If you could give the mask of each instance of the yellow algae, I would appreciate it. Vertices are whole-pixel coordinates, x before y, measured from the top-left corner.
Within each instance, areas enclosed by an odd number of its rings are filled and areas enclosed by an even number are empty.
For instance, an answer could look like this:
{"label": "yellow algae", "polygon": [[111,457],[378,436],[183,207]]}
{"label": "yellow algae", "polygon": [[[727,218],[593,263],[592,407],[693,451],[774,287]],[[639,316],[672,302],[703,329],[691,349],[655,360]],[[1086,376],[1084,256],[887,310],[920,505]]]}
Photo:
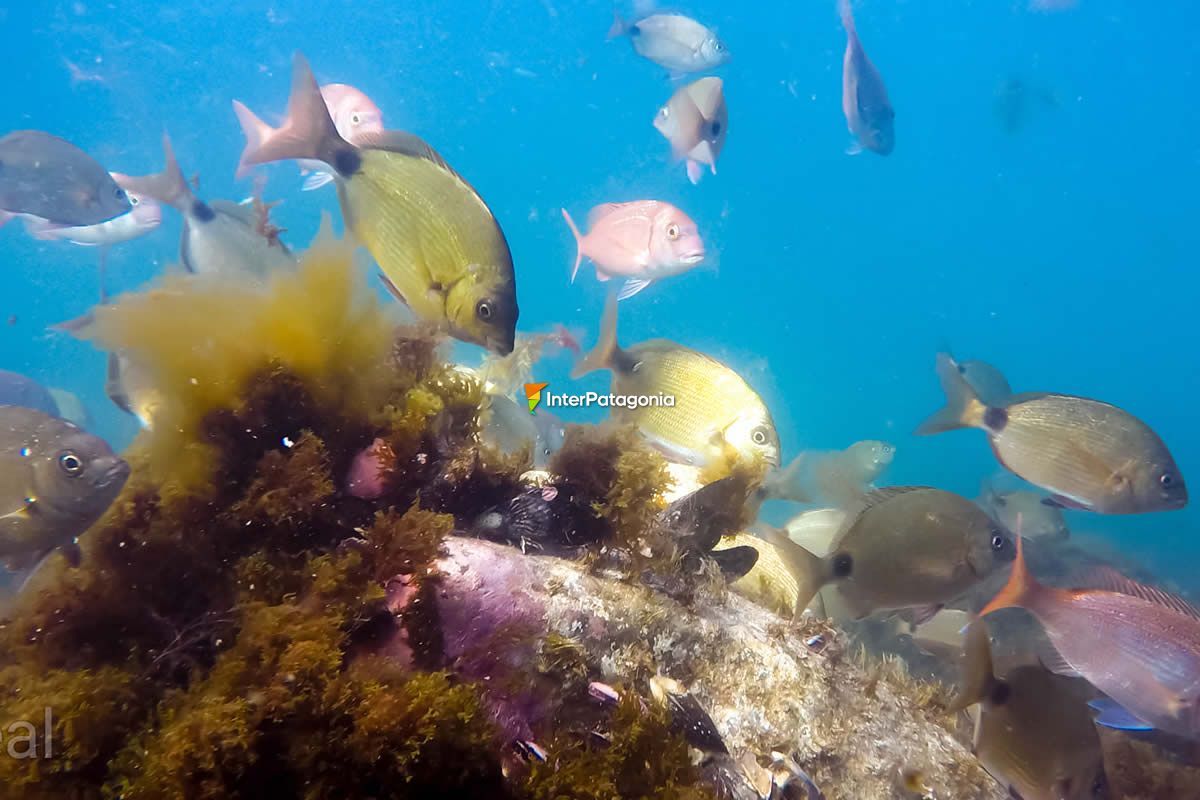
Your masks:
{"label": "yellow algae", "polygon": [[297,378],[322,406],[364,418],[377,407],[388,386],[387,358],[392,344],[392,323],[354,263],[353,248],[323,232],[295,269],[275,273],[265,286],[245,283],[230,277],[171,275],[155,288],[122,296],[112,305],[96,308],[93,324],[78,334],[105,349],[123,352],[137,362],[164,398],[149,440],[151,468],[160,476],[190,485],[207,479],[212,460],[201,423],[216,410],[238,411],[245,401],[248,380],[266,371],[283,371]]}

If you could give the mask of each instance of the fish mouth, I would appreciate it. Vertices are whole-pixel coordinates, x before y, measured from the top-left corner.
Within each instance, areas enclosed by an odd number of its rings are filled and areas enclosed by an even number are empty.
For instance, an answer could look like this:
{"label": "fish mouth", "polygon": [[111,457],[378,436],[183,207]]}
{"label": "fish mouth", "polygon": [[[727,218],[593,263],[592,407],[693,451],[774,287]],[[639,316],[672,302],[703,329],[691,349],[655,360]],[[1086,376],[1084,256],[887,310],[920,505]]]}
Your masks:
{"label": "fish mouth", "polygon": [[703,261],[705,257],[705,253],[701,251],[702,252],[694,252],[685,254],[680,258],[680,262],[688,266],[692,266]]}
{"label": "fish mouth", "polygon": [[121,486],[128,478],[131,472],[130,464],[123,460],[119,459],[107,469],[96,483],[97,488],[103,489],[112,486]]}

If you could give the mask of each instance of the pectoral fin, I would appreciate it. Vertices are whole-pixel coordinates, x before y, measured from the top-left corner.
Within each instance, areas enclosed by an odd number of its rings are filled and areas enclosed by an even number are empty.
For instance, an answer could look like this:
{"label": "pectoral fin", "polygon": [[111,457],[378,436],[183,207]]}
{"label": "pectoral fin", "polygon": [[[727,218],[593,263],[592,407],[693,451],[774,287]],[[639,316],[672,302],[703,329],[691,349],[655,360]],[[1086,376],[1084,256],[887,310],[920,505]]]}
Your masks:
{"label": "pectoral fin", "polygon": [[1114,701],[1108,698],[1099,698],[1088,703],[1091,708],[1100,712],[1094,722],[1107,727],[1120,730],[1135,731],[1144,731],[1153,730],[1153,726],[1138,717]]}

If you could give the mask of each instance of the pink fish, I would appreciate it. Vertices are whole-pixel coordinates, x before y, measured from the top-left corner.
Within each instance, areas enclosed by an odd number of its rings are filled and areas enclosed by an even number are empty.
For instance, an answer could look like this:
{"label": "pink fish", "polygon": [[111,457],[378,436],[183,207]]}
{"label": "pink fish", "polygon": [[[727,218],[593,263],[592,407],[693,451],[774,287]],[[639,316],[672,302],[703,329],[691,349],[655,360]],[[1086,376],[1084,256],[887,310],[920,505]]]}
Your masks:
{"label": "pink fish", "polygon": [[[384,130],[382,112],[372,100],[357,88],[344,84],[328,84],[319,88],[339,135],[342,139],[356,146],[362,145]],[[234,100],[233,107],[247,141],[246,148],[239,163],[236,176],[241,179],[253,168],[245,162],[245,154],[260,147],[270,138],[286,134],[290,122],[286,119],[279,129],[271,128],[239,101]],[[326,165],[319,161],[300,159],[301,174],[308,175],[302,188],[307,191],[319,188],[334,180]]]}
{"label": "pink fish", "polygon": [[706,77],[679,88],[655,116],[653,125],[670,143],[674,160],[686,160],[686,171],[690,181],[696,185],[702,177],[702,166],[707,166],[716,175],[716,161],[723,147],[728,128],[728,115],[723,93],[723,84],[720,78]]}
{"label": "pink fish", "polygon": [[704,245],[693,221],[681,210],[665,202],[648,200],[622,203],[609,203],[596,206],[588,215],[589,233],[582,235],[565,208],[562,213],[576,240],[577,253],[571,277],[573,283],[583,257],[590,258],[596,267],[597,278],[602,282],[618,275],[626,279],[618,295],[619,300],[635,295],[654,281],[680,274],[700,263],[705,257]]}
{"label": "pink fish", "polygon": [[1053,671],[1083,677],[1109,697],[1091,704],[1101,713],[1096,722],[1109,727],[1134,730],[1157,728],[1195,739],[1200,738],[1200,613],[1182,599],[1154,587],[1141,584],[1107,569],[1098,581],[1104,588],[1068,590],[1042,585],[1028,572],[1019,535],[1017,555],[1008,583],[980,613],[980,617],[1013,606],[1025,608],[1041,623],[1063,663],[1047,663]]}
{"label": "pink fish", "polygon": [[388,471],[387,460],[389,449],[383,438],[376,438],[371,445],[359,452],[352,462],[346,482],[346,490],[349,495],[362,499],[370,500],[379,498],[384,492],[386,479]]}
{"label": "pink fish", "polygon": [[35,238],[43,240],[62,240],[85,246],[107,246],[137,238],[158,227],[162,219],[161,205],[152,197],[132,191],[128,185],[128,177],[117,173],[110,173],[116,183],[125,190],[131,205],[131,211],[117,217],[97,224],[85,226],[72,226],[53,223],[41,217],[25,214],[11,215],[22,219],[29,234]]}

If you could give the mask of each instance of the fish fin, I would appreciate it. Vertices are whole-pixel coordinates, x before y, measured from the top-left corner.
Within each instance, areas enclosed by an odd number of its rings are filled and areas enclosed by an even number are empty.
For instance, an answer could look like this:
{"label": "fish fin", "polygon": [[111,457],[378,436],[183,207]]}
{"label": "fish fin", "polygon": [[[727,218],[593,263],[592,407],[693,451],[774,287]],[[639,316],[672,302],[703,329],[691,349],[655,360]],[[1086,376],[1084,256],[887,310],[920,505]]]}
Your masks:
{"label": "fish fin", "polygon": [[1090,506],[1082,502],[1060,494],[1055,494],[1042,499],[1042,504],[1051,507],[1070,510],[1090,510]]}
{"label": "fish fin", "polygon": [[77,335],[85,331],[95,323],[94,312],[90,311],[81,316],[50,325],[49,324],[48,329],[56,332],[62,332]]}
{"label": "fish fin", "polygon": [[357,234],[355,233],[357,220],[352,211],[346,191],[343,183],[337,181],[336,188],[339,202],[339,206],[343,214],[344,228],[352,236],[357,239]]}
{"label": "fish fin", "polygon": [[623,19],[618,11],[614,9],[613,14],[614,18],[606,37],[606,41],[621,37],[629,32],[629,24]]}
{"label": "fish fin", "polygon": [[1100,589],[1138,598],[1191,617],[1200,620],[1200,611],[1184,598],[1160,588],[1140,583],[1124,575],[1112,567],[1097,567],[1087,571],[1084,575],[1085,585],[1091,588]]}
{"label": "fish fin", "polygon": [[618,301],[632,297],[640,292],[653,282],[648,279],[641,279],[634,278],[625,281],[617,296]]}
{"label": "fish fin", "polygon": [[919,606],[911,608],[912,616],[912,625],[919,626],[925,624],[934,618],[943,608],[943,604],[931,604],[933,605]]}
{"label": "fish fin", "polygon": [[838,10],[841,21],[849,36],[856,36],[856,31],[850,0],[838,0]]}
{"label": "fish fin", "polygon": [[947,399],[946,407],[937,412],[922,423],[915,431],[916,435],[930,435],[965,427],[984,427],[984,419],[988,408],[981,402],[973,389],[959,371],[952,357],[945,353],[939,353],[937,357],[937,372]]}
{"label": "fish fin", "polygon": [[[250,166],[274,161],[296,159],[311,159],[330,163],[338,153],[339,148],[348,147],[338,134],[326,104],[306,59],[298,51],[294,58],[293,76],[285,121],[278,129],[271,129],[238,102],[235,107],[247,138],[247,144],[239,160],[238,177],[243,176]],[[238,111],[239,105],[245,111]]]}
{"label": "fish fin", "polygon": [[669,70],[667,76],[669,81],[673,83],[677,83],[687,79],[689,73],[676,70]]}
{"label": "fish fin", "polygon": [[302,185],[302,191],[312,191],[320,188],[333,181],[333,174],[326,172],[318,171],[310,174],[304,181]]}
{"label": "fish fin", "polygon": [[605,272],[597,268],[596,273],[596,277],[599,282],[606,282],[611,280],[611,276]]}
{"label": "fish fin", "polygon": [[590,210],[587,217],[587,225],[591,228],[598,222],[628,204],[611,202],[597,205]]}
{"label": "fish fin", "polygon": [[450,166],[440,154],[429,144],[417,135],[403,131],[394,130],[360,135],[356,140],[359,149],[371,149],[382,150],[428,161],[452,174],[465,184],[466,180]]}
{"label": "fish fin", "polygon": [[853,140],[844,150],[845,155],[854,156],[860,155],[863,151],[863,147],[857,140]]}
{"label": "fish fin", "polygon": [[1045,669],[1053,674],[1065,677],[1076,678],[1082,677],[1081,673],[1070,664],[1062,655],[1048,640],[1041,639],[1035,647],[1037,662]]}
{"label": "fish fin", "polygon": [[976,619],[968,626],[961,666],[961,684],[957,695],[948,709],[949,713],[956,713],[983,702],[992,695],[997,681],[995,677],[989,636],[986,624],[980,619]]}
{"label": "fish fin", "polygon": [[765,499],[776,499],[799,503],[809,503],[816,502],[815,496],[801,485],[802,468],[808,459],[806,452],[800,452],[786,467],[772,471],[764,481]]}
{"label": "fish fin", "polygon": [[393,281],[381,270],[378,274],[388,293],[401,303],[408,306],[408,302],[402,293]]}
{"label": "fish fin", "polygon": [[1100,713],[1094,720],[1098,724],[1112,729],[1131,731],[1143,731],[1154,730],[1153,726],[1143,720],[1110,698],[1098,698],[1088,703],[1089,707]]}
{"label": "fish fin", "polygon": [[123,183],[124,188],[137,194],[145,194],[162,203],[169,205],[184,212],[194,197],[185,177],[177,162],[169,136],[164,132],[162,142],[164,157],[164,169],[159,173],[146,176],[125,177]]}
{"label": "fish fin", "polygon": [[687,159],[686,168],[687,175],[691,183],[695,185],[699,183],[703,173],[702,172],[701,164],[693,159]]}
{"label": "fish fin", "polygon": [[213,210],[253,227],[257,220],[256,212],[253,207],[243,203],[239,203],[228,200],[218,199],[207,203]]}
{"label": "fish fin", "polygon": [[15,214],[11,212],[0,210],[0,227],[2,227],[10,221],[15,218]]}
{"label": "fish fin", "polygon": [[1039,593],[1048,590],[1034,578],[1025,561],[1023,539],[1018,531],[1015,536],[1017,545],[1016,557],[1012,565],[1008,582],[986,606],[977,615],[982,617],[1001,609],[1016,606],[1023,606]]}
{"label": "fish fin", "polygon": [[573,268],[571,274],[571,282],[573,283],[575,279],[583,257],[583,237],[574,222],[567,210],[563,207],[562,214],[575,240],[577,251]]}
{"label": "fish fin", "polygon": [[749,573],[757,563],[759,556],[758,552],[753,546],[743,545],[731,548],[719,550],[712,550],[708,554],[716,563],[724,577],[731,582]]}
{"label": "fish fin", "polygon": [[759,523],[750,527],[751,533],[775,548],[788,567],[797,583],[797,593],[793,616],[798,617],[810,603],[823,586],[829,581],[825,560],[793,542],[784,532],[765,524]]}
{"label": "fish fin", "polygon": [[54,223],[44,219],[38,219],[27,219],[25,223],[25,230],[32,238],[43,241],[48,241],[56,239],[55,231],[71,226]]}
{"label": "fish fin", "polygon": [[258,152],[264,143],[277,133],[276,129],[272,128],[241,102],[235,99],[232,103],[232,107],[242,130],[246,143],[236,168],[235,177],[240,179],[246,176],[253,169],[253,164],[247,160],[247,156]]}
{"label": "fish fin", "polygon": [[598,339],[595,347],[578,362],[571,373],[571,378],[578,378],[591,372],[602,369],[611,369],[619,350],[616,334],[617,324],[617,301],[616,296],[610,293],[607,298]]}

